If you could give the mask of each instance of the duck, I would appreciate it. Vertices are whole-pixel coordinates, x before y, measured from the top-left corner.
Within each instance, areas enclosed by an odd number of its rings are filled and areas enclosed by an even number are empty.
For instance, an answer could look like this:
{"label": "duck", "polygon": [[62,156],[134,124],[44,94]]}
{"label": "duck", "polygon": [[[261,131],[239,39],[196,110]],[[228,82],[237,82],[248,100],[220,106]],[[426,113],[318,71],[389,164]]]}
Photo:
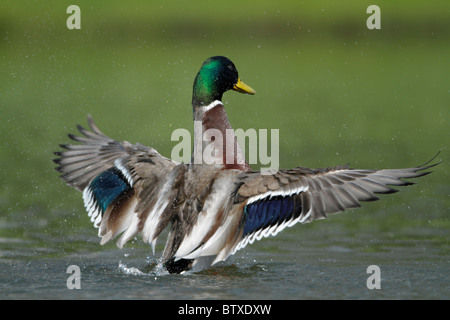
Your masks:
{"label": "duck", "polygon": [[[354,169],[347,165],[315,169],[300,166],[292,169],[278,169],[269,173],[251,169],[234,134],[225,135],[227,129],[232,129],[222,99],[224,93],[230,90],[251,95],[256,94],[255,90],[241,80],[234,63],[223,55],[207,58],[194,79],[192,100],[193,118],[201,124],[194,132],[194,143],[192,159],[198,156],[204,160],[181,163],[165,157],[152,147],[113,139],[102,133],[89,114],[87,119],[90,130],[78,125],[79,135],[68,135],[76,144],[60,144],[61,150],[56,153],[56,169],[66,184],[81,192],[87,213],[96,228],[102,245],[119,236],[116,245],[121,248],[139,233],[144,242],[150,244],[154,255],[157,241],[165,229],[169,230],[161,258],[161,263],[169,273],[186,273],[202,271],[224,261],[246,246],[264,238],[277,235],[280,231],[298,224],[305,224],[345,210],[360,207],[362,202],[379,200],[378,194],[389,194],[399,191],[392,186],[406,186],[415,184],[406,179],[422,177],[430,173],[428,169],[438,164],[429,164],[431,160],[421,166],[399,169]],[[206,141],[202,137],[210,129],[219,130],[227,140],[222,144],[212,136]],[[214,151],[205,155],[206,143]]]}

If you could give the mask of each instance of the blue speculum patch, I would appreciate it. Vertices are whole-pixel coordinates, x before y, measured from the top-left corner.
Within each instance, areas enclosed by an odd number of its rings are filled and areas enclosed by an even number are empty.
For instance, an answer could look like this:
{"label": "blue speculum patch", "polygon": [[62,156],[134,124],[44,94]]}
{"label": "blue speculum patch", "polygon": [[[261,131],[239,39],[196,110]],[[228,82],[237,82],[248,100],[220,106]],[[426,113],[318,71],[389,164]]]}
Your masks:
{"label": "blue speculum patch", "polygon": [[245,236],[262,229],[279,224],[288,219],[293,214],[294,200],[290,197],[277,196],[270,199],[267,198],[250,204],[245,207],[244,212],[245,226],[243,236]]}
{"label": "blue speculum patch", "polygon": [[103,214],[105,212],[107,207],[120,195],[131,188],[127,180],[124,176],[121,171],[114,167],[107,170],[102,173],[93,180],[90,185],[90,188],[95,199],[98,204],[102,210]]}

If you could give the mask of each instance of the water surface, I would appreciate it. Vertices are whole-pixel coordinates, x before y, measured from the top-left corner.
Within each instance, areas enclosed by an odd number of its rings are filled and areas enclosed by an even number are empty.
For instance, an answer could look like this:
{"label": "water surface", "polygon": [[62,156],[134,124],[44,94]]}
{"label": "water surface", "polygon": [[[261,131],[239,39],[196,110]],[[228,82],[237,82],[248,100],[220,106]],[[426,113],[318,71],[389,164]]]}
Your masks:
{"label": "water surface", "polygon": [[[158,257],[150,256],[150,248],[138,238],[121,251],[112,244],[99,246],[94,228],[79,229],[76,234],[64,235],[64,228],[52,232],[44,228],[31,227],[23,238],[1,238],[0,265],[0,299],[7,299],[446,299],[450,298],[449,279],[449,248],[446,231],[426,224],[420,228],[383,231],[369,226],[361,227],[356,231],[348,227],[344,220],[349,219],[348,223],[357,224],[358,220],[351,217],[355,212],[343,215],[309,225],[298,225],[281,233],[277,237],[264,239],[239,251],[228,265],[216,267],[196,274],[179,275],[169,274],[158,265]],[[381,289],[369,290],[366,285],[368,276],[367,269],[370,265],[379,265],[381,273]],[[70,274],[65,272],[70,265],[79,265],[81,273],[81,289],[68,290],[66,282]],[[363,214],[378,214],[370,209]]]}

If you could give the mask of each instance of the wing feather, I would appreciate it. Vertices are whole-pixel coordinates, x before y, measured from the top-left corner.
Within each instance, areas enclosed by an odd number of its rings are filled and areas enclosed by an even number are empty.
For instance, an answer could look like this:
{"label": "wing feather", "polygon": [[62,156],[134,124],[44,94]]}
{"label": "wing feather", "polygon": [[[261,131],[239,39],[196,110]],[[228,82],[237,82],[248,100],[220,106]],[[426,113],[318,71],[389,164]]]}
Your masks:
{"label": "wing feather", "polygon": [[[141,230],[145,224],[158,228],[158,235],[161,227],[165,227],[170,219],[161,216],[165,208],[160,208],[157,219],[146,221],[156,202],[154,197],[161,196],[161,189],[170,173],[177,164],[159,154],[155,149],[138,144],[134,145],[126,141],[117,141],[103,134],[97,127],[92,118],[88,116],[90,131],[77,124],[81,136],[69,134],[69,138],[82,144],[61,144],[62,151],[54,152],[59,157],[53,160],[59,166],[55,169],[61,173],[61,177],[69,185],[82,192],[86,209],[94,225],[99,228],[99,234],[102,244],[122,233],[123,235],[118,242],[119,247]],[[169,195],[165,195],[169,204]]]}
{"label": "wing feather", "polygon": [[[438,164],[426,165],[402,169],[385,169],[381,170],[351,169],[347,167],[340,167],[321,169],[312,169],[300,167],[288,170],[281,170],[273,175],[262,175],[256,171],[242,173],[237,179],[235,195],[235,204],[245,203],[242,211],[241,236],[235,246],[233,252],[244,247],[249,243],[267,236],[276,234],[286,227],[290,227],[297,223],[307,223],[319,219],[325,218],[330,214],[344,211],[348,209],[360,207],[362,201],[374,201],[379,199],[376,194],[387,194],[397,192],[392,186],[406,186],[415,184],[402,179],[416,178],[431,173],[426,170]],[[288,211],[285,206],[280,206],[280,200],[287,199],[293,204]]]}

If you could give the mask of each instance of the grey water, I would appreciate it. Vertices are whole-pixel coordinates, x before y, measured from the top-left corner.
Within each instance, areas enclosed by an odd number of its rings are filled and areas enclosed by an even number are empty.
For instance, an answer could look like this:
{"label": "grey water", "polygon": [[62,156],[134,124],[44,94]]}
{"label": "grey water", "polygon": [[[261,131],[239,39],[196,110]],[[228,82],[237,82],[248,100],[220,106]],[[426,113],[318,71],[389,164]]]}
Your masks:
{"label": "grey water", "polygon": [[[391,212],[389,206],[374,205],[360,212],[349,212],[307,225],[297,225],[281,233],[276,237],[266,238],[237,252],[233,259],[224,266],[218,266],[199,273],[186,275],[168,274],[158,263],[158,256],[152,257],[150,247],[137,238],[120,251],[113,242],[100,247],[95,229],[87,225],[72,224],[65,219],[55,226],[38,215],[31,219],[19,219],[15,222],[1,220],[0,255],[0,299],[268,299],[272,300],[289,299],[450,299],[449,275],[450,271],[448,229],[434,226],[431,220],[415,227],[401,228],[392,220],[392,228],[374,225],[370,219],[390,219]],[[67,272],[71,265],[79,267],[79,288],[69,289],[68,283],[72,274]],[[379,289],[367,287],[373,272],[368,272],[368,266],[379,266]],[[156,247],[161,251],[163,243]]]}

